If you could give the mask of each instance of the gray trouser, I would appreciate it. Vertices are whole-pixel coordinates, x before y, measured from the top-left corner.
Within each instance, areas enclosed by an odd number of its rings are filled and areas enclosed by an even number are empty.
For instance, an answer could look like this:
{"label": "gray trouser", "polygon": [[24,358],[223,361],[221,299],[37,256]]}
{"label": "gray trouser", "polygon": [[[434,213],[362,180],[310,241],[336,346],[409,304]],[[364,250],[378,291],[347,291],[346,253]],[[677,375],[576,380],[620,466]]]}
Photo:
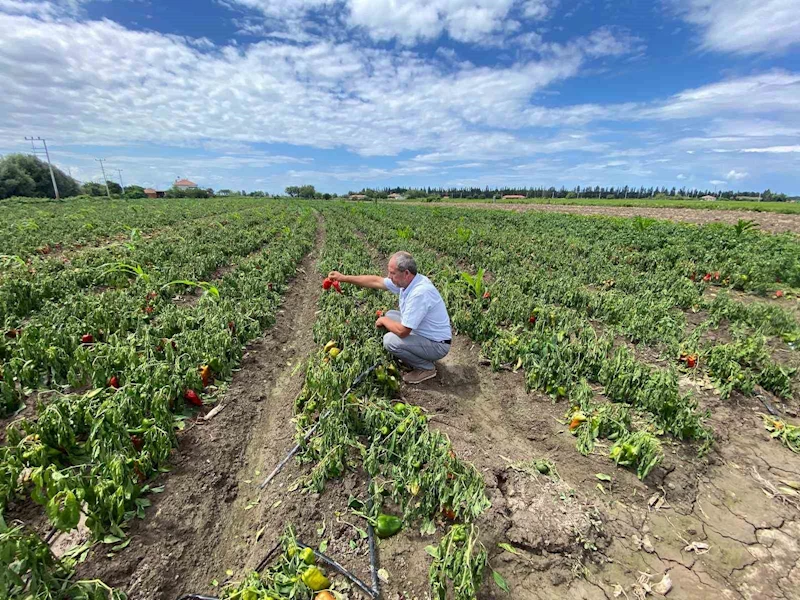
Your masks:
{"label": "gray trouser", "polygon": [[[383,341],[384,348],[394,356],[414,369],[431,370],[435,368],[433,361],[439,360],[448,354],[450,350],[450,344],[432,341],[413,333],[403,339],[392,332],[384,334]],[[394,321],[401,322],[400,311],[392,310],[386,313],[386,317]]]}

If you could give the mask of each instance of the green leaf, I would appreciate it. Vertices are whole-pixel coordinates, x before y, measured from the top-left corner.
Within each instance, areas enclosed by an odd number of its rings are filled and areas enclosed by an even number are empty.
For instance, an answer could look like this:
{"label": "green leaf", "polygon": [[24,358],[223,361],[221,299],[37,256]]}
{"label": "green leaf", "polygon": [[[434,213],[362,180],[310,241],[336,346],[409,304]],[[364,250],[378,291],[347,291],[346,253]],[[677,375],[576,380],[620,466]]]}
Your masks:
{"label": "green leaf", "polygon": [[328,541],[327,539],[320,541],[319,548],[319,552],[323,553],[327,551],[328,545]]}
{"label": "green leaf", "polygon": [[503,549],[513,554],[519,554],[519,551],[508,543],[498,543],[498,546]]}
{"label": "green leaf", "polygon": [[130,543],[132,539],[133,538],[129,538],[124,541],[123,542],[112,547],[112,551],[119,551],[127,547]]}
{"label": "green leaf", "polygon": [[438,547],[431,545],[425,546],[425,550],[429,555],[438,560],[440,557]]}
{"label": "green leaf", "polygon": [[606,481],[608,482],[612,481],[612,477],[609,475],[602,473],[596,473],[596,478],[602,481]]}
{"label": "green leaf", "polygon": [[71,530],[77,526],[80,518],[80,507],[77,498],[73,492],[69,490],[62,490],[55,495],[48,503],[46,507],[46,512],[57,529],[64,531]]}
{"label": "green leaf", "polygon": [[498,587],[506,593],[510,593],[510,591],[507,583],[500,573],[493,569],[493,577],[494,581]]}

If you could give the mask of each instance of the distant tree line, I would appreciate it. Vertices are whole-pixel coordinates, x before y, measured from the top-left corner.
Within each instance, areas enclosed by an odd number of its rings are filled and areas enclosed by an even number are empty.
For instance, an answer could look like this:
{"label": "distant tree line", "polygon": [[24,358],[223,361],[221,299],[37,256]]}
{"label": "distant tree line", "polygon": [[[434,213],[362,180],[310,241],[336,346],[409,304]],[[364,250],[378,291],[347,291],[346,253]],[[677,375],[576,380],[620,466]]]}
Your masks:
{"label": "distant tree line", "polygon": [[349,195],[359,194],[372,198],[386,198],[391,194],[399,194],[408,199],[418,199],[436,197],[491,199],[509,195],[519,195],[528,198],[554,198],[567,199],[576,198],[639,199],[656,197],[665,198],[701,198],[708,195],[718,197],[724,200],[749,200],[761,198],[762,201],[790,201],[795,199],[784,194],[772,192],[768,189],[762,192],[741,190],[717,192],[706,190],[672,187],[672,188],[652,186],[633,187],[629,186],[617,187],[591,186],[570,188],[540,187],[507,187],[491,188],[487,186],[483,188],[473,187],[430,187],[418,188],[388,187],[379,189],[365,188],[358,192],[350,191]]}

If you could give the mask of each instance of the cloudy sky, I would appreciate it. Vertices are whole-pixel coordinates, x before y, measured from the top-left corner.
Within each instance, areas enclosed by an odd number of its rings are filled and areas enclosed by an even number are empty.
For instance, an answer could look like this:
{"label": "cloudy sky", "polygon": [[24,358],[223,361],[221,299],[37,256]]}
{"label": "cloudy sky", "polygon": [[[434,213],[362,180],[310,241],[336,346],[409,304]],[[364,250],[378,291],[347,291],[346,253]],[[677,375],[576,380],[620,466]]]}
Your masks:
{"label": "cloudy sky", "polygon": [[188,177],[204,187],[280,191],[287,185],[311,183],[321,190],[343,192],[364,187],[444,185],[514,186],[645,185],[730,189],[766,189],[800,194],[800,0],[104,0],[0,1],[0,154],[27,150],[26,134],[47,137],[54,162],[82,180],[101,179],[96,157],[106,158],[109,169],[120,168],[124,182],[165,188],[177,177]]}

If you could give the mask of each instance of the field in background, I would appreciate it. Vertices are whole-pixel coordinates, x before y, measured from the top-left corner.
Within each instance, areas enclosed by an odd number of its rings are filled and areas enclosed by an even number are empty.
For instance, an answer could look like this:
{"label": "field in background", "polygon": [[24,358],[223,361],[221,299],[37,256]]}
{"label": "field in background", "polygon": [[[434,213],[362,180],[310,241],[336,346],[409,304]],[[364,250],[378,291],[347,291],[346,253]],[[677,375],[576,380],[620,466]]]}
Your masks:
{"label": "field in background", "polygon": [[453,198],[439,200],[444,203],[472,203],[521,204],[545,204],[579,206],[635,207],[650,208],[679,208],[705,210],[733,210],[761,212],[771,212],[789,214],[800,214],[800,203],[788,202],[717,201],[709,201],[685,199],[675,200],[663,199],[609,199],[587,198],[566,199],[552,198],[537,198],[498,200],[485,199]]}

